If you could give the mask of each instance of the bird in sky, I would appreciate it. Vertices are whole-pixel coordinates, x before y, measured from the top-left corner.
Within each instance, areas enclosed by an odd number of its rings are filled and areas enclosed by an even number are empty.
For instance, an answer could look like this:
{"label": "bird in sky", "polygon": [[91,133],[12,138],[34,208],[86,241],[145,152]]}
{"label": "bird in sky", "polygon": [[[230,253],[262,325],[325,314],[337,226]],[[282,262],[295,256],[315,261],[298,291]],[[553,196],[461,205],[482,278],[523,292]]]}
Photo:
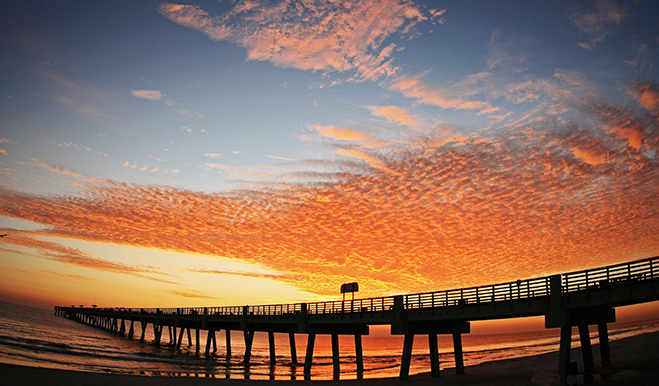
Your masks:
{"label": "bird in sky", "polygon": [[7,236],[7,234],[2,234],[1,233],[0,238]]}

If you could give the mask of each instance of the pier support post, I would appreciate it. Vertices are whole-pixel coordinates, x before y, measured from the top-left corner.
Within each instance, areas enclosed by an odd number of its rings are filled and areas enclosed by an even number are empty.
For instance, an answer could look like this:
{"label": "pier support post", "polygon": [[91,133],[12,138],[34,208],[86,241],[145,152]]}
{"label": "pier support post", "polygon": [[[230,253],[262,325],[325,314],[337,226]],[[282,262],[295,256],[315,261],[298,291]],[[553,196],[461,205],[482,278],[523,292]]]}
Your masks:
{"label": "pier support post", "polygon": [[227,357],[231,357],[231,336],[230,331],[228,328],[225,332],[226,340],[226,355]]}
{"label": "pier support post", "polygon": [[209,357],[210,351],[211,342],[215,340],[215,332],[213,329],[209,329],[211,330],[208,330],[206,346],[205,355]]}
{"label": "pier support post", "polygon": [[566,384],[567,374],[567,370],[569,366],[570,360],[571,339],[572,327],[567,326],[565,327],[561,327],[560,348],[559,357],[559,384]]}
{"label": "pier support post", "polygon": [[291,359],[292,364],[296,365],[297,363],[297,354],[295,340],[295,335],[293,332],[289,332],[289,343],[290,347]]}
{"label": "pier support post", "polygon": [[462,342],[460,333],[453,333],[453,338],[454,350],[456,370],[456,374],[464,374],[465,372],[464,366],[463,353]]}
{"label": "pier support post", "polygon": [[[609,342],[608,333],[608,328],[606,323],[598,324],[599,342],[600,350],[601,366],[608,370],[611,366],[611,359]],[[608,373],[604,373],[600,376],[602,380],[606,380],[610,379],[610,375]]]}
{"label": "pier support post", "polygon": [[249,363],[251,356],[251,352],[254,334],[254,331],[243,331],[245,343],[245,352],[243,362],[245,363]]}
{"label": "pier support post", "polygon": [[130,326],[128,334],[128,337],[132,338],[134,335],[134,320],[131,320]]}
{"label": "pier support post", "polygon": [[363,361],[362,338],[362,334],[356,334],[354,335],[355,343],[356,359],[357,371],[357,375],[358,379],[362,379],[364,370]]}
{"label": "pier support post", "polygon": [[584,368],[583,375],[584,383],[589,384],[594,383],[594,376],[595,368],[591,342],[590,341],[589,326],[597,324],[600,335],[600,346],[602,367],[610,367],[610,355],[608,337],[607,324],[615,322],[615,309],[611,308],[581,308],[577,309],[563,309],[551,310],[545,316],[545,328],[552,328],[561,327],[561,334],[559,358],[559,382],[565,385],[568,375],[568,371],[574,371],[574,369],[570,369],[570,347],[571,343],[572,327],[578,326],[582,351]]}
{"label": "pier support post", "polygon": [[275,345],[274,332],[270,331],[268,333],[269,348],[270,360],[270,365],[272,366],[276,364],[276,354]]}
{"label": "pier support post", "polygon": [[155,339],[156,341],[156,345],[160,345],[161,336],[162,332],[162,327],[159,322],[161,312],[160,309],[156,309],[156,313],[154,323],[153,321]]}
{"label": "pier support post", "polygon": [[140,318],[141,334],[140,341],[144,341],[145,339],[145,334],[147,325],[148,324],[144,322],[144,309],[141,309],[140,312]]}
{"label": "pier support post", "polygon": [[200,331],[197,327],[196,332],[196,352],[198,353],[200,350]]}
{"label": "pier support post", "polygon": [[411,361],[412,351],[414,338],[414,334],[409,333],[405,334],[401,365],[399,378],[402,380],[407,380],[409,376],[409,372]]}
{"label": "pier support post", "polygon": [[176,342],[176,348],[180,348],[180,347],[182,343],[183,336],[184,334],[185,328],[180,328],[180,331],[178,339]]}
{"label": "pier support post", "polygon": [[428,339],[430,355],[431,377],[436,378],[440,377],[440,370],[438,349],[437,334],[428,334]]}
{"label": "pier support post", "polygon": [[339,337],[337,333],[333,333],[331,336],[332,347],[333,369],[333,379],[338,380],[340,376],[340,367],[339,344]]}
{"label": "pier support post", "polygon": [[311,370],[313,359],[313,355],[316,333],[309,333],[308,335],[306,355],[305,358],[304,373],[305,379],[309,379],[311,374]]}
{"label": "pier support post", "polygon": [[593,374],[594,370],[594,364],[593,353],[590,338],[589,330],[588,325],[580,325],[578,328],[580,337],[582,354],[584,366],[584,372],[583,376],[585,384],[591,384],[594,382],[594,378]]}
{"label": "pier support post", "polygon": [[156,345],[160,345],[161,341],[162,330],[164,327],[155,323],[153,324],[154,328],[155,341]]}

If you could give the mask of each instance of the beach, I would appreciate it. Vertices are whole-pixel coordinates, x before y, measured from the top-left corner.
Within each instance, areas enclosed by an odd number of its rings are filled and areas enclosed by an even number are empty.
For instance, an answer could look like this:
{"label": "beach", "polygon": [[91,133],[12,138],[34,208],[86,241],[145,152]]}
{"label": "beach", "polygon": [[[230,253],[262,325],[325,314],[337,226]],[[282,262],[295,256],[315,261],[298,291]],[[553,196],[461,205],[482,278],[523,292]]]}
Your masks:
{"label": "beach", "polygon": [[[432,379],[428,373],[418,374],[405,381],[395,378],[333,381],[279,381],[209,378],[190,376],[145,376],[83,372],[0,364],[1,384],[8,386],[18,385],[81,386],[87,385],[102,386],[166,386],[241,385],[268,384],[266,383],[305,385],[315,384],[332,385],[398,385],[403,384],[426,385],[434,384],[475,386],[480,385],[502,386],[507,385],[532,385],[545,386],[558,385],[558,352],[541,355],[483,363],[475,366],[466,367],[464,375],[456,375],[454,368],[442,368],[440,379]],[[612,367],[607,371],[610,375],[610,380],[600,380],[600,375],[595,375],[595,383],[605,385],[659,385],[659,332],[653,332],[611,342]],[[581,350],[574,347],[571,352],[571,360],[578,363],[579,369],[583,369]],[[595,365],[599,371],[599,346],[594,344]],[[583,384],[582,376],[577,376],[577,384]]]}

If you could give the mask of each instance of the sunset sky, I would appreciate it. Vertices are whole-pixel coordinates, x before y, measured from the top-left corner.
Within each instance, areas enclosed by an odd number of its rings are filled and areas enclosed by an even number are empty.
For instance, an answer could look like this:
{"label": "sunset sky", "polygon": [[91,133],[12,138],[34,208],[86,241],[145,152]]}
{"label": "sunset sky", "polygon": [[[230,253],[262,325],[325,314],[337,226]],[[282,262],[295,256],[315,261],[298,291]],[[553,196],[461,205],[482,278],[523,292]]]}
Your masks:
{"label": "sunset sky", "polygon": [[538,1],[274,0],[161,2],[157,0],[69,1],[4,1],[0,6],[0,235],[0,300],[46,307],[75,304],[134,307],[175,307],[282,303],[339,299],[341,283],[359,281],[361,298],[490,284],[606,265],[659,255],[659,1]]}

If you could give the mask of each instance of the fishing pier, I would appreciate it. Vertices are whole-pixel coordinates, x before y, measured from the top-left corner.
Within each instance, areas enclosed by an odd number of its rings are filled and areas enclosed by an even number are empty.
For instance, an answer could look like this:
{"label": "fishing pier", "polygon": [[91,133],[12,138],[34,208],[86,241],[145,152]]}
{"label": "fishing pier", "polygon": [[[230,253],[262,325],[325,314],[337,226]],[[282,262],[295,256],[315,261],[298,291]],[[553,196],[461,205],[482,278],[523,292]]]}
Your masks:
{"label": "fishing pier", "polygon": [[[142,341],[148,328],[152,328],[156,344],[161,344],[163,332],[168,331],[170,343],[179,348],[187,334],[188,344],[192,344],[192,330],[196,336],[196,350],[200,353],[200,330],[208,331],[204,350],[207,355],[217,350],[217,332],[225,331],[227,356],[231,355],[231,331],[242,331],[244,339],[244,361],[249,364],[255,332],[268,332],[270,363],[275,361],[275,333],[288,334],[292,364],[298,364],[294,334],[306,334],[308,338],[304,362],[304,376],[310,378],[316,335],[331,335],[334,379],[340,379],[339,335],[354,336],[358,374],[363,372],[362,336],[368,335],[370,325],[390,325],[392,335],[405,335],[400,368],[400,379],[408,379],[415,335],[426,335],[429,343],[431,377],[439,377],[439,366],[437,335],[452,335],[456,373],[464,374],[462,335],[470,332],[470,321],[491,320],[544,315],[546,328],[561,328],[558,370],[563,384],[569,375],[576,375],[570,359],[571,334],[574,327],[578,328],[582,350],[584,368],[582,372],[585,383],[593,383],[596,373],[605,379],[611,363],[607,325],[615,321],[615,307],[655,301],[659,300],[659,256],[615,265],[530,279],[484,286],[385,297],[310,303],[268,305],[150,309],[54,307],[57,315],[133,337],[139,332]],[[598,328],[601,365],[595,366],[588,327],[594,325]],[[139,322],[140,331],[135,331],[135,322]]]}

